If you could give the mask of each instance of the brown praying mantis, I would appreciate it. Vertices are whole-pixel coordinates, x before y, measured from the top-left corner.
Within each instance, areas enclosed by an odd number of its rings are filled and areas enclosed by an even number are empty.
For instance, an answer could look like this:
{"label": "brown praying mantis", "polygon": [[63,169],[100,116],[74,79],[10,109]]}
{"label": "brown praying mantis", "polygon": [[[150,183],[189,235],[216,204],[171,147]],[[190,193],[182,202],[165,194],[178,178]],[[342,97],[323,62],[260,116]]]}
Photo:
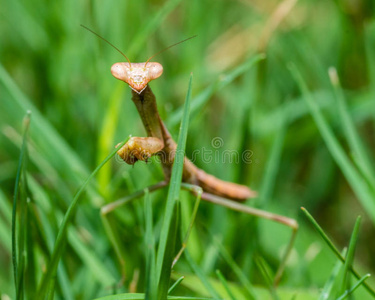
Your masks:
{"label": "brown praying mantis", "polygon": [[[143,63],[131,63],[127,56],[105,39],[85,26],[81,25],[107,43],[125,57],[127,62],[115,63],[111,68],[111,72],[114,77],[128,84],[132,90],[132,99],[137,109],[147,133],[147,137],[131,137],[126,144],[116,152],[126,163],[133,165],[138,161],[147,161],[152,155],[159,155],[165,177],[165,181],[159,183],[148,188],[150,192],[166,186],[171,176],[171,170],[177,145],[159,115],[157,107],[156,98],[148,84],[162,75],[163,69],[162,64],[149,61],[160,53],[193,37],[184,40],[170,46],[158,52]],[[274,279],[274,284],[278,283],[284,270],[287,259],[292,249],[298,226],[297,222],[293,219],[258,209],[239,203],[256,196],[256,192],[246,186],[221,180],[201,170],[185,157],[184,161],[182,181],[201,188],[192,190],[196,193],[200,190],[200,197],[204,200],[227,207],[233,210],[279,222],[292,228],[292,235],[282,261]],[[131,198],[127,198],[108,204],[101,211],[104,216],[117,207],[127,202]],[[145,193],[141,190],[133,197],[139,197]],[[187,239],[183,244],[183,249],[186,245]]]}

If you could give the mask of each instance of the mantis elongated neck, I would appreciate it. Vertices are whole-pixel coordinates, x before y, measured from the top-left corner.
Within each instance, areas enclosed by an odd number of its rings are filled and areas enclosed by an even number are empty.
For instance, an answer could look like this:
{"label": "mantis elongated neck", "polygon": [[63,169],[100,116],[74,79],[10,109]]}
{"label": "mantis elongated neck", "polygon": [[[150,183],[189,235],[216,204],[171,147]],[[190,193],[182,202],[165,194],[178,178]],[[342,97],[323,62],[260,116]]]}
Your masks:
{"label": "mantis elongated neck", "polygon": [[[158,112],[155,96],[149,86],[147,86],[142,93],[139,94],[132,90],[132,99],[135,104],[143,123],[149,137],[155,137],[160,139],[164,144],[164,148],[159,153],[164,173],[167,180],[169,180],[171,175],[171,170],[174,158],[174,154],[177,146],[167,129],[162,121]],[[188,178],[191,175],[187,174]],[[185,171],[186,167],[185,165],[184,169]]]}
{"label": "mantis elongated neck", "polygon": [[139,113],[145,128],[148,136],[152,137],[156,137],[164,141],[162,123],[157,108],[155,96],[148,85],[141,94],[135,93],[137,92],[132,91],[132,99]]}

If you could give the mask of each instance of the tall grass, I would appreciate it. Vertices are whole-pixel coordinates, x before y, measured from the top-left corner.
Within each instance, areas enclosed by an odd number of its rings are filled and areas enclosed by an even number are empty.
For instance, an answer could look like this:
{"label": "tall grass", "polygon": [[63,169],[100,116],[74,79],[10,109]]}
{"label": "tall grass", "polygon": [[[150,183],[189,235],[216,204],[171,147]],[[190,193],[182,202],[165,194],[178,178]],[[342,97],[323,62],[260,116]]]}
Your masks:
{"label": "tall grass", "polygon": [[[48,299],[139,299],[157,297],[155,290],[161,287],[151,275],[162,273],[163,290],[158,297],[238,299],[340,299],[348,298],[372,299],[375,282],[365,274],[374,273],[374,157],[373,153],[375,81],[375,40],[374,5],[371,0],[363,0],[360,6],[351,6],[347,1],[211,1],[161,0],[78,2],[62,0],[47,6],[42,1],[0,1],[1,12],[0,83],[0,180],[0,295],[14,299],[36,299],[41,291]],[[172,225],[163,223],[169,189],[144,190],[164,179],[161,168],[156,160],[129,167],[115,158],[108,161],[97,174],[92,173],[113,150],[115,145],[130,135],[144,137],[145,131],[130,97],[130,88],[112,78],[110,65],[123,59],[116,51],[81,28],[80,24],[87,25],[117,46],[133,61],[144,61],[153,54],[173,43],[196,34],[197,38],[170,49],[154,58],[164,66],[163,76],[150,84],[155,94],[162,119],[177,142],[190,72],[194,73],[185,152],[202,169],[223,179],[245,184],[258,191],[259,197],[245,204],[296,219],[300,226],[294,248],[279,286],[275,288],[270,282],[279,265],[290,235],[290,230],[276,223],[252,217],[201,201],[186,249],[170,274],[170,261],[178,252],[193,215],[195,197],[188,192],[179,190],[178,180],[169,187],[179,199],[173,210]],[[108,223],[102,222],[100,215],[102,206],[122,199],[127,203],[108,215]],[[32,117],[25,140],[23,118],[30,109]],[[96,174],[78,198],[74,198],[90,174]],[[317,223],[313,226],[300,209],[305,207]],[[63,244],[59,244],[62,229],[68,220]],[[165,237],[176,245],[164,247]],[[68,213],[73,202],[77,204],[72,215]],[[129,200],[135,192],[141,199]],[[162,238],[166,228],[171,234]],[[172,292],[167,292],[177,280]]]}

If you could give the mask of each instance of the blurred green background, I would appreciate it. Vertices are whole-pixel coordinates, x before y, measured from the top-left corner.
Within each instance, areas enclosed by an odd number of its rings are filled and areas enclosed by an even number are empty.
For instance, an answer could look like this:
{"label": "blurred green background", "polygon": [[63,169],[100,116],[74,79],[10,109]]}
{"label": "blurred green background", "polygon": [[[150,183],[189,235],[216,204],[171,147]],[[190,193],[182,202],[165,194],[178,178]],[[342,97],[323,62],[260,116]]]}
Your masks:
{"label": "blurred green background", "polygon": [[[61,218],[82,182],[112,149],[129,135],[144,136],[145,132],[131,98],[130,88],[110,75],[111,64],[125,60],[119,53],[79,25],[84,24],[112,42],[134,62],[142,62],[155,53],[171,44],[196,34],[196,38],[166,51],[152,59],[164,65],[164,75],[150,84],[156,96],[161,116],[176,140],[190,73],[193,72],[193,95],[186,154],[194,156],[194,162],[206,171],[223,179],[245,184],[258,191],[260,196],[247,204],[296,219],[301,224],[296,243],[278,291],[281,299],[317,299],[337,260],[300,211],[301,205],[309,210],[340,250],[347,246],[357,215],[363,216],[354,264],[361,274],[375,271],[375,211],[369,211],[369,201],[375,202],[374,170],[375,58],[375,4],[373,0],[301,1],[219,0],[58,1],[0,0],[0,204],[0,293],[14,297],[11,257],[11,206],[23,129],[23,119],[28,109],[32,112],[29,142],[28,176],[33,214],[31,247],[35,250],[34,278],[30,282],[38,283],[49,256]],[[112,286],[120,282],[117,292],[144,291],[145,261],[143,213],[143,201],[139,200],[120,208],[114,217],[125,251],[125,266],[120,266],[100,219],[100,207],[163,179],[161,168],[154,160],[150,164],[137,163],[133,168],[115,159],[101,170],[79,207],[59,269],[64,275],[56,283],[56,299],[89,299],[113,293]],[[244,215],[202,202],[188,249],[193,258],[207,276],[216,280],[215,270],[219,269],[244,299],[238,279],[223,258],[211,237],[219,240],[260,294],[259,299],[267,299],[266,284],[253,259],[261,256],[272,272],[276,271],[290,235],[290,228]],[[299,70],[310,92],[346,156],[369,191],[369,198],[362,195],[337,161],[337,153],[331,151],[317,126],[289,68],[291,64]],[[363,168],[346,137],[348,132],[338,111],[340,94],[344,99],[366,157]],[[208,296],[206,289],[200,285],[195,272],[183,257],[175,268],[177,273],[189,275],[177,290],[180,295]],[[234,150],[252,156],[248,163],[224,161],[207,162],[204,157],[194,154],[204,149],[218,155]],[[166,194],[164,190],[153,194],[155,228],[160,228]],[[191,209],[194,197],[182,192],[182,208]],[[342,89],[334,87],[334,72],[328,73],[330,67],[336,68]],[[248,62],[258,53],[264,53],[267,58],[255,64]],[[356,293],[358,299],[371,298],[362,287]],[[375,287],[375,281],[370,278],[367,283]]]}

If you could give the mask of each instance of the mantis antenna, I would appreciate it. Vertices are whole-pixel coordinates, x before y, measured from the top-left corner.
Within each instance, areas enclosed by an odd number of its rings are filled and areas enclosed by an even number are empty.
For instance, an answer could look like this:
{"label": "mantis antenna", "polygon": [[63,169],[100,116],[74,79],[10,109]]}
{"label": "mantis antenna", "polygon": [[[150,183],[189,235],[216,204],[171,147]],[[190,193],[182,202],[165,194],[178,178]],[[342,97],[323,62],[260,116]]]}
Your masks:
{"label": "mantis antenna", "polygon": [[107,40],[92,30],[85,26],[81,24],[80,26],[89,31],[107,43],[111,46],[121,54],[125,57],[129,64],[129,65],[131,69],[131,63],[127,56],[115,46]]}
{"label": "mantis antenna", "polygon": [[[124,56],[129,64],[129,65],[131,69],[131,63],[127,56],[120,50],[106,39],[101,36],[92,30],[85,26],[81,24],[80,26],[89,31],[107,43],[120,53],[120,54]],[[153,55],[145,62],[145,66],[143,67],[146,67],[148,62],[153,58],[163,52],[173,47],[186,41],[196,37],[198,35],[193,35],[195,36],[192,36],[183,40],[169,46],[165,48]]]}
{"label": "mantis antenna", "polygon": [[143,67],[146,67],[147,63],[153,58],[163,52],[171,48],[188,40],[195,38],[198,35],[193,35],[195,36],[192,36],[176,43],[169,46],[165,48],[153,55],[145,62],[145,66]]}

